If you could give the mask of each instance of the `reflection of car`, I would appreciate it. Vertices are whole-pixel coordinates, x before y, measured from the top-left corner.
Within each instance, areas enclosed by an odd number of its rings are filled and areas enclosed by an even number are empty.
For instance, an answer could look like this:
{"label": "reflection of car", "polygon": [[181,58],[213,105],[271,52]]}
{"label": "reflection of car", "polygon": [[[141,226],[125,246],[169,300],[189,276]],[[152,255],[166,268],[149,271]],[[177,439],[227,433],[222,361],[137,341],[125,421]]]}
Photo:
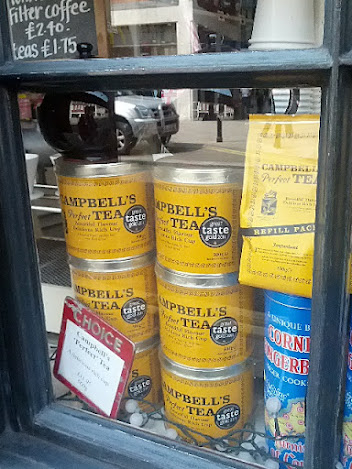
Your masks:
{"label": "reflection of car", "polygon": [[179,129],[179,117],[173,104],[165,104],[160,97],[138,95],[130,91],[116,92],[115,103],[116,127],[118,143],[118,152],[122,154],[127,153],[142,139],[148,140],[159,136],[162,143],[167,143],[173,134],[177,133]]}

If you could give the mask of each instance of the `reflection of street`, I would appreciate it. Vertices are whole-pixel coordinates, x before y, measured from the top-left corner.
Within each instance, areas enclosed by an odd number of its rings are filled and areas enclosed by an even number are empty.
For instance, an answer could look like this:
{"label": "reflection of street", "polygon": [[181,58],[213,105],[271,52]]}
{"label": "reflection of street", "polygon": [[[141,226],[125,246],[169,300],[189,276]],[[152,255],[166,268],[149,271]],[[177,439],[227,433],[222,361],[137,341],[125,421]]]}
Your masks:
{"label": "reflection of street", "polygon": [[[180,121],[180,131],[173,136],[167,147],[168,151],[174,154],[187,152],[190,156],[190,163],[192,159],[192,154],[197,155],[211,156],[216,161],[217,156],[220,160],[222,154],[233,155],[234,162],[243,162],[245,153],[246,144],[248,129],[248,121],[240,121],[228,120],[222,122],[223,128],[223,143],[216,143],[217,131],[217,125],[216,121]],[[147,145],[141,144],[130,154],[137,157],[150,152]]]}
{"label": "reflection of street", "polygon": [[79,134],[83,140],[89,143],[94,143],[95,138],[97,133],[97,124],[94,118],[94,110],[95,110],[94,106],[88,106],[88,105],[84,107],[84,114],[81,115],[78,122],[78,128]]}

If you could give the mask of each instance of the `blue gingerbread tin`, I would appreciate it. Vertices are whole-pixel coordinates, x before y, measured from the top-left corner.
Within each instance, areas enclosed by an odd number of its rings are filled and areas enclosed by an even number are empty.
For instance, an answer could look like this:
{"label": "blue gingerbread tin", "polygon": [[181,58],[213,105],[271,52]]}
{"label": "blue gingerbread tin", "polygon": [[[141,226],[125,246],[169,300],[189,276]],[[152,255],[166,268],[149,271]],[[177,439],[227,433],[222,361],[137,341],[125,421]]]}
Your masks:
{"label": "blue gingerbread tin", "polygon": [[265,425],[270,456],[286,463],[282,468],[287,469],[287,463],[293,467],[302,467],[304,459],[305,405],[308,379],[309,363],[310,339],[311,299],[270,291],[265,291],[265,304],[264,371]]}
{"label": "blue gingerbread tin", "polygon": [[[344,469],[352,469],[352,313],[351,315],[350,322],[349,335],[348,352],[345,395],[344,416],[342,434],[341,455],[340,459]],[[351,303],[352,296],[350,300]]]}

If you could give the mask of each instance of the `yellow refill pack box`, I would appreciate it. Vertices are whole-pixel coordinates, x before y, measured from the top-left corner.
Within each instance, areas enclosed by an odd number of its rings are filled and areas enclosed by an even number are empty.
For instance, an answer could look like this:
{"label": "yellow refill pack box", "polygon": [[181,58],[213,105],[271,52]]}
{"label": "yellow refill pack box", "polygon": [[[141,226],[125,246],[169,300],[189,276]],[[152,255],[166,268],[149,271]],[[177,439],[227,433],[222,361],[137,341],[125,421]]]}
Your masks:
{"label": "yellow refill pack box", "polygon": [[318,169],[319,115],[287,115],[259,116],[255,115],[250,117],[246,154],[244,182],[240,215],[240,223],[243,241],[239,278],[240,283],[252,286],[311,298],[312,287],[317,173]]}

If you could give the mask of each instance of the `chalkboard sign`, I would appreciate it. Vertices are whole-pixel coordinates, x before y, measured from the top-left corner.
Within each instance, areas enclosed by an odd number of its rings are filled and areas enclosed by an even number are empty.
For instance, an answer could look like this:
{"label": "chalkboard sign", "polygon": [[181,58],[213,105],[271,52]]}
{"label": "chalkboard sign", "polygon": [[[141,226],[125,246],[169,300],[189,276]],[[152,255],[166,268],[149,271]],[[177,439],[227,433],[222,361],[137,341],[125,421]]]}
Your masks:
{"label": "chalkboard sign", "polygon": [[92,54],[97,55],[97,37],[95,23],[94,0],[8,0],[8,7],[9,17],[12,33],[14,60],[31,60],[77,58],[77,44],[81,42],[90,42],[93,46]]}

